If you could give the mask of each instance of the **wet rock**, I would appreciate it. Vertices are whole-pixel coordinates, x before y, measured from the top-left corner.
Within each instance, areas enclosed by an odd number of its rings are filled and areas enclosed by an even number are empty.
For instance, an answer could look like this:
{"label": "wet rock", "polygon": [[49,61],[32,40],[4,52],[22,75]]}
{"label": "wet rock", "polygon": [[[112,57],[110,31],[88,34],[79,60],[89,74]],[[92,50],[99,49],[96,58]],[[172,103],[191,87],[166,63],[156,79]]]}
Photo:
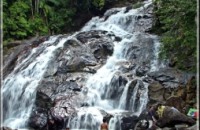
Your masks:
{"label": "wet rock", "polygon": [[150,77],[147,76],[142,79],[145,83],[146,82],[150,84],[154,82],[154,81],[155,80]]}
{"label": "wet rock", "polygon": [[124,48],[126,49],[126,53],[125,56],[130,59],[136,59],[140,51],[140,48],[137,46],[133,46],[131,47],[127,48],[129,49]]}
{"label": "wet rock", "polygon": [[110,120],[113,116],[113,115],[108,113],[104,110],[103,109],[99,109],[99,110],[103,116],[104,120],[105,118],[108,123]]}
{"label": "wet rock", "polygon": [[[127,45],[126,48],[123,49],[124,53],[124,55],[123,56],[128,60],[133,63],[137,64],[139,66],[150,66],[150,65],[152,61],[150,60],[154,58],[153,49],[152,49],[154,45],[154,43],[155,41],[147,36],[145,35],[147,34],[142,35],[144,34],[136,34],[134,39],[133,42],[129,42],[125,43]],[[133,44],[136,43],[138,44]]]}
{"label": "wet rock", "polygon": [[67,88],[74,91],[81,91],[81,87],[75,82],[71,81],[72,82],[67,81],[62,84],[65,84],[64,86],[66,87],[64,88]]}
{"label": "wet rock", "polygon": [[120,10],[118,8],[114,8],[116,9],[109,10],[104,13],[104,20],[106,21],[110,16],[119,12]]}
{"label": "wet rock", "polygon": [[35,129],[44,129],[47,123],[47,110],[42,109],[38,108],[34,109],[33,110],[33,111],[29,119],[29,122],[28,122],[30,126],[31,127]]}
{"label": "wet rock", "polygon": [[107,35],[104,35],[108,32],[106,31],[96,30],[92,30],[94,31],[82,32],[77,34],[76,37],[79,41],[83,43],[87,43],[88,41],[89,40],[95,38],[99,38]]}
{"label": "wet rock", "polygon": [[38,92],[36,95],[36,100],[35,104],[37,107],[47,109],[51,107],[53,103],[50,97],[45,94],[46,93]]}
{"label": "wet rock", "polygon": [[156,81],[160,82],[163,86],[168,87],[175,88],[179,86],[179,85],[183,85],[186,84],[186,83],[190,78],[192,75],[193,74],[187,74],[178,70],[171,68],[164,68],[166,69],[162,69],[156,72],[147,73],[149,74],[147,75]]}
{"label": "wet rock", "polygon": [[81,102],[81,107],[86,107],[91,106],[86,102],[82,103]]}
{"label": "wet rock", "polygon": [[[107,58],[113,54],[114,43],[118,44],[118,42],[126,39],[120,36],[115,36],[114,33],[100,30],[93,30],[91,31],[77,33],[75,37],[65,42],[63,48],[61,47],[54,51],[54,56],[49,62],[43,78],[38,85],[35,106],[30,118],[30,127],[37,129],[44,129],[50,116],[57,123],[54,125],[62,127],[64,122],[68,122],[68,119],[77,119],[77,110],[80,108],[88,109],[89,103],[85,102],[84,98],[88,91],[86,87],[86,82],[89,76],[95,73],[100,67],[106,63]],[[117,63],[116,67],[118,67],[120,72],[115,74],[107,88],[107,94],[103,98],[119,100],[124,89],[128,82],[128,79],[132,80],[128,87],[128,91],[125,103],[126,104],[125,109],[130,110],[134,112],[138,112],[138,104],[141,98],[140,97],[146,90],[145,84],[140,80],[134,79],[135,69],[137,66],[136,75],[139,76],[143,76],[147,74],[149,75],[143,80],[149,83],[149,94],[150,104],[153,104],[157,102],[167,102],[166,104],[172,106],[176,105],[180,109],[185,105],[179,104],[184,98],[189,105],[196,96],[194,95],[196,87],[193,88],[193,84],[189,83],[184,91],[187,90],[186,94],[180,90],[176,92],[181,96],[175,98],[173,96],[175,89],[171,89],[185,84],[189,76],[181,72],[172,69],[160,70],[156,72],[148,73],[152,60],[155,58],[154,49],[154,45],[155,41],[150,38],[145,32],[148,31],[152,24],[151,7],[150,7],[144,11],[149,14],[143,15],[138,15],[135,28],[132,23],[135,16],[129,16],[121,20],[120,22],[124,22],[126,26],[122,29],[127,29],[129,33],[135,31],[144,32],[142,33],[135,34],[133,39],[131,34],[126,34],[126,38],[134,41],[125,40],[123,48],[124,55],[119,55],[119,57],[124,58],[129,61],[121,63]],[[44,50],[47,46],[51,46],[48,43],[44,45],[37,41],[36,41],[31,45],[24,45],[11,55],[10,59],[5,64],[6,75],[10,73],[15,66],[17,59],[19,63],[30,54],[33,47],[40,46],[42,48],[38,48],[37,52],[29,63],[35,60]],[[118,117],[117,127],[122,127],[122,130],[132,129],[139,118],[129,113],[123,113],[122,119]],[[104,17],[105,21],[110,16],[120,11],[120,9],[115,9],[107,12]],[[173,123],[173,121],[178,121],[173,117],[166,117],[167,121],[159,123],[164,126],[168,123]],[[81,125],[91,129],[91,123],[93,120],[92,115],[88,115],[89,120],[86,124],[82,123]],[[100,110],[103,117],[110,121],[111,117],[116,118],[111,114]],[[64,38],[68,37],[70,35],[62,35],[53,43],[56,45]],[[186,120],[180,120],[183,122],[192,122],[179,113],[175,116]],[[99,122],[92,124],[93,129],[100,125]],[[86,115],[83,115],[80,120],[85,122]],[[129,11],[132,7],[128,7],[125,12]],[[29,64],[22,67],[26,68]],[[119,124],[121,120],[123,124]],[[83,89],[83,96],[81,92]],[[20,71],[20,67],[17,71]],[[169,111],[168,114],[172,114]]]}
{"label": "wet rock", "polygon": [[142,76],[146,75],[146,74],[149,70],[150,68],[147,66],[141,66],[137,68],[136,71],[136,75],[141,77]]}
{"label": "wet rock", "polygon": [[115,37],[115,41],[120,42],[122,39],[120,37],[116,36]]}
{"label": "wet rock", "polygon": [[69,47],[75,47],[83,45],[80,43],[82,42],[77,41],[79,40],[72,39],[67,40],[64,44],[64,49],[67,49]]}
{"label": "wet rock", "polygon": [[49,115],[51,118],[51,119],[55,121],[57,128],[62,129],[66,127],[64,125],[70,120],[68,119],[76,115],[76,109],[74,109],[80,105],[80,103],[77,103],[76,99],[77,100],[82,101],[73,93],[69,93],[65,95],[57,95],[54,100],[54,106],[50,108]]}
{"label": "wet rock", "polygon": [[124,13],[130,12],[128,11],[131,10],[133,7],[132,6],[128,6],[127,8],[126,6],[126,9]]}
{"label": "wet rock", "polygon": [[44,73],[44,77],[47,77],[55,75],[58,70],[58,62],[57,64],[54,60],[50,60],[52,61],[49,61],[49,63],[46,69],[46,72]]}
{"label": "wet rock", "polygon": [[43,42],[49,38],[46,36],[41,37],[43,36],[39,37],[36,37],[32,38],[29,40],[25,40],[20,42],[20,44],[12,49],[10,49],[11,51],[9,55],[4,55],[4,59],[8,59],[6,60],[4,60],[3,67],[3,73],[4,71],[3,75],[4,79],[14,68],[16,63],[19,58],[21,58],[21,60],[26,58],[30,53],[32,49],[33,48],[37,47],[39,45]]}
{"label": "wet rock", "polygon": [[113,45],[109,44],[105,44],[105,42],[102,44],[97,45],[94,47],[91,48],[95,51],[93,52],[96,59],[100,59],[101,57],[101,59],[104,58],[102,59],[108,58],[106,57],[112,55],[113,51]]}
{"label": "wet rock", "polygon": [[78,57],[80,56],[75,57],[66,64],[62,64],[58,69],[59,72],[64,73],[71,72],[82,71],[84,67],[89,66],[97,65],[96,64],[94,58],[90,56],[89,58],[86,54],[84,57],[84,55],[82,56]]}
{"label": "wet rock", "polygon": [[196,122],[196,121],[189,117],[179,112],[176,108],[172,107],[170,107],[166,106],[164,110],[162,118],[158,118],[160,119],[157,121],[157,125],[162,128],[166,126],[166,127],[168,126],[169,128],[169,126],[173,127],[178,124],[182,124],[184,123],[191,126],[195,124]]}
{"label": "wet rock", "polygon": [[123,116],[121,120],[122,121],[121,124],[121,130],[125,130],[134,129],[134,128],[136,124],[140,119],[138,116],[132,115],[130,112],[129,115]]}
{"label": "wet rock", "polygon": [[[55,93],[58,88],[57,89],[58,84],[57,83],[50,80],[51,81],[46,80],[42,80],[37,89],[38,94],[39,93],[42,93],[48,96],[49,97],[50,97],[55,94]],[[37,100],[36,101],[37,103]]]}

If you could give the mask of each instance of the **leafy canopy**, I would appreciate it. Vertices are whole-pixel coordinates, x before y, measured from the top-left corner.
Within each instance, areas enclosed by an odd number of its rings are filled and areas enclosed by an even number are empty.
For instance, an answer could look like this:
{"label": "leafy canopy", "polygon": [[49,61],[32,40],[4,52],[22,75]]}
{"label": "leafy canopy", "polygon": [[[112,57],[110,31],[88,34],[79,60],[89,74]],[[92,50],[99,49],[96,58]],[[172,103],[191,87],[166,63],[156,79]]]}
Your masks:
{"label": "leafy canopy", "polygon": [[191,71],[195,71],[196,67],[196,46],[197,42],[196,33],[197,27],[195,19],[197,13],[196,11],[196,7],[197,5],[196,0],[156,0],[154,1],[155,7],[155,12],[157,19],[157,23],[155,27],[154,27],[156,31],[162,34],[161,40],[162,42],[161,52],[160,54],[161,58],[167,58],[171,59],[175,62],[177,67],[180,69]]}

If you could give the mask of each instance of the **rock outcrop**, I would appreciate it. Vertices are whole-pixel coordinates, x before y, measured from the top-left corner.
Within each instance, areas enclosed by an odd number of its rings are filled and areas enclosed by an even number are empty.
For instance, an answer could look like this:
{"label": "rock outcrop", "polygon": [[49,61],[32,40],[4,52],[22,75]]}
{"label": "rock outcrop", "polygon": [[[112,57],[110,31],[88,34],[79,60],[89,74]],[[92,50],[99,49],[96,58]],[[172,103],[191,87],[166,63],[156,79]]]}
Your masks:
{"label": "rock outcrop", "polygon": [[[75,35],[58,35],[52,38],[55,38],[52,43],[43,43],[42,40],[35,40],[15,48],[14,52],[9,55],[6,62],[4,62],[4,78],[9,75],[17,63],[21,63],[31,52],[31,50],[37,47],[36,52],[23,66],[16,68],[15,73],[19,72],[28,66],[32,62],[36,60],[39,55],[44,52],[46,47],[57,45],[64,39],[68,39],[63,44],[63,46],[59,46],[49,60],[45,71],[37,86],[35,103],[29,119],[28,124],[31,128],[43,130],[47,130],[49,122],[53,121],[57,130],[64,128],[69,120],[82,121],[86,118],[89,118],[87,124],[79,124],[84,126],[90,130],[99,125],[99,122],[92,122],[92,116],[84,114],[79,119],[77,115],[82,111],[87,113],[91,104],[85,101],[86,95],[90,92],[87,87],[86,84],[88,77],[96,73],[102,66],[106,64],[107,59],[114,54],[122,59],[115,63],[115,67],[111,72],[113,75],[106,87],[106,93],[100,98],[119,101],[114,105],[117,106],[125,89],[127,87],[127,95],[121,104],[125,104],[125,110],[129,111],[116,116],[101,109],[97,109],[96,112],[101,114],[108,121],[116,119],[117,125],[116,127],[121,127],[121,130],[125,130],[133,128],[142,117],[136,113],[145,108],[146,106],[139,107],[141,102],[147,102],[151,105],[161,102],[166,105],[176,107],[181,112],[178,112],[171,109],[166,109],[165,119],[158,122],[159,127],[163,127],[175,122],[189,123],[192,126],[195,122],[180,113],[185,111],[181,109],[196,106],[196,95],[195,76],[180,71],[176,69],[165,66],[163,67],[155,53],[155,44],[158,42],[156,37],[147,33],[150,29],[152,25],[152,11],[153,7],[151,4],[149,7],[139,13],[141,14],[137,16],[123,17],[121,21],[126,23],[122,28],[127,31],[127,35],[123,37],[117,35],[110,31],[94,30],[77,32]],[[114,14],[118,13],[120,9],[115,9],[107,12],[101,20],[105,21]],[[120,46],[120,52],[118,52],[119,48],[116,48],[117,52],[114,52],[115,47],[122,42],[124,46]],[[124,13],[128,13],[131,9],[130,7],[125,9]],[[145,92],[148,92],[148,97],[144,98]],[[133,18],[138,22],[131,22]],[[112,67],[113,63],[105,67]],[[135,33],[133,36],[133,32],[141,32],[139,33]],[[152,66],[157,67],[154,70]],[[49,39],[52,37],[44,37]],[[134,26],[129,23],[134,23]],[[115,70],[119,70],[114,73]]]}

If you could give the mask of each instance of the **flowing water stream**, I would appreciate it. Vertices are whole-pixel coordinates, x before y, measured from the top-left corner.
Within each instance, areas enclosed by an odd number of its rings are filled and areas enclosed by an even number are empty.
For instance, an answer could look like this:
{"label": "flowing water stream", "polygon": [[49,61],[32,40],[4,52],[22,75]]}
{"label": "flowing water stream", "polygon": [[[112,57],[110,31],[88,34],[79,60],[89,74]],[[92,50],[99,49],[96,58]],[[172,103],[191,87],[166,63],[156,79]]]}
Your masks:
{"label": "flowing water stream", "polygon": [[[89,103],[89,108],[81,109],[77,117],[73,118],[68,124],[70,128],[79,129],[83,128],[85,129],[100,130],[99,126],[102,121],[103,115],[98,110],[103,110],[113,115],[109,122],[109,130],[121,130],[121,120],[124,112],[132,112],[133,115],[139,115],[146,107],[148,100],[148,84],[143,82],[144,85],[142,89],[138,81],[135,86],[132,95],[132,96],[127,103],[127,98],[128,90],[133,80],[128,79],[128,82],[119,86],[118,86],[112,82],[116,75],[120,75],[124,73],[120,69],[121,67],[119,63],[127,62],[131,58],[129,53],[130,45],[136,45],[137,47],[138,42],[136,37],[141,34],[149,38],[153,39],[154,43],[152,52],[154,57],[151,61],[150,71],[156,71],[158,68],[158,57],[159,43],[157,37],[149,34],[143,34],[143,32],[137,30],[136,22],[138,22],[137,19],[138,16],[143,15],[143,9],[148,7],[151,2],[147,1],[145,5],[138,9],[133,9],[126,13],[126,8],[118,8],[112,9],[106,12],[104,16],[111,14],[107,19],[103,18],[96,17],[89,21],[86,25],[81,31],[96,30],[105,30],[109,32],[113,32],[117,36],[121,37],[123,41],[114,43],[114,49],[113,56],[109,57],[105,65],[98,70],[96,74],[92,75],[87,82],[87,88],[88,92],[86,96],[85,102]],[[121,93],[116,93],[116,86],[122,89]],[[139,101],[137,101],[137,92],[141,90]],[[143,77],[139,77],[135,76],[134,79],[142,80]],[[112,95],[117,95],[117,97],[112,98]],[[129,107],[126,106],[129,102]],[[151,55],[150,53],[146,55]]]}
{"label": "flowing water stream", "polygon": [[34,103],[35,103],[36,91],[37,86],[42,78],[46,68],[49,60],[53,57],[53,51],[62,46],[63,44],[67,39],[64,39],[57,44],[56,46],[52,45],[56,41],[57,37],[51,37],[50,40],[43,43],[44,48],[40,54],[41,55],[36,55],[39,54],[35,52],[42,48],[37,48],[33,49],[30,55],[21,62],[19,61],[16,68],[14,69],[12,73],[8,75],[6,79],[5,78],[2,91],[3,99],[3,107],[4,111],[3,116],[4,120],[3,124],[10,127],[14,128],[18,128],[25,127],[25,126],[30,115],[31,114]]}
{"label": "flowing water stream", "polygon": [[[103,119],[102,110],[114,116],[109,121],[109,130],[121,130],[121,118],[123,117],[123,113],[130,112],[134,115],[139,115],[145,108],[148,102],[148,84],[142,81],[143,77],[133,76],[130,78],[126,78],[126,82],[121,83],[123,72],[120,68],[123,66],[119,63],[125,63],[129,66],[128,61],[133,59],[132,54],[130,54],[130,48],[134,46],[144,46],[138,42],[138,36],[153,40],[153,45],[150,49],[151,55],[144,51],[142,54],[135,62],[141,63],[150,56],[151,60],[150,71],[154,71],[158,69],[158,53],[159,43],[157,37],[144,32],[142,28],[138,29],[138,17],[145,15],[144,9],[148,7],[151,3],[151,1],[146,1],[143,7],[136,9],[127,10],[127,8],[116,8],[108,10],[102,18],[96,17],[89,21],[81,31],[99,30],[103,30],[114,33],[114,34],[122,39],[120,42],[114,42],[114,50],[113,55],[108,58],[106,64],[101,67],[96,73],[88,78],[85,89],[87,92],[85,95],[85,101],[90,107],[83,107],[78,109],[78,113],[76,117],[71,118],[68,124],[69,127],[75,129],[82,129],[99,130],[99,126]],[[15,69],[4,79],[2,91],[4,115],[3,125],[13,128],[23,128],[27,127],[27,121],[30,116],[35,100],[37,87],[43,77],[47,66],[50,60],[54,57],[54,53],[57,49],[62,48],[63,44],[69,39],[74,37],[75,34],[67,38],[62,38],[62,40],[58,40],[60,36],[53,36],[38,47],[33,49],[30,55],[21,61],[18,61]],[[132,95],[128,99],[128,94],[130,87],[133,83],[133,79],[137,81],[134,87]],[[137,97],[137,92],[141,93],[139,99]],[[137,67],[133,71],[134,75],[137,68]],[[116,84],[116,80],[121,82]],[[36,52],[40,51],[39,56]]]}

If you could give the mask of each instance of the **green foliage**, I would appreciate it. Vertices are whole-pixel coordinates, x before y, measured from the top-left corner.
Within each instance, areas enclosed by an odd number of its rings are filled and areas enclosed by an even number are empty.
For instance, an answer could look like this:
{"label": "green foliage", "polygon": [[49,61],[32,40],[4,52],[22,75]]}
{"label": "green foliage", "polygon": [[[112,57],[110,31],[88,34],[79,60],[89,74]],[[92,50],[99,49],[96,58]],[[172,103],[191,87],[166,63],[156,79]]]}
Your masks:
{"label": "green foliage", "polygon": [[38,35],[43,35],[55,33],[59,33],[63,30],[62,29],[68,26],[69,27],[73,24],[72,22],[72,18],[76,12],[76,10],[73,5],[73,4],[70,3],[70,0],[65,1],[61,0],[20,0],[8,1],[4,0],[3,3],[3,15],[4,19],[3,20],[4,40],[4,44],[5,44],[10,41],[15,40],[19,40]]}
{"label": "green foliage", "polygon": [[143,6],[143,3],[139,1],[137,3],[133,5],[133,9],[139,8],[139,7]]}
{"label": "green foliage", "polygon": [[195,71],[196,67],[196,31],[197,26],[195,20],[195,16],[197,15],[196,10],[196,0],[156,0],[154,1],[155,7],[155,12],[157,19],[156,30],[157,32],[161,32],[162,36],[161,38],[162,44],[162,45],[160,56],[163,58],[167,58],[172,59],[178,64],[176,64],[179,69],[187,70],[191,71]]}
{"label": "green foliage", "polygon": [[[28,22],[27,15],[29,8],[29,7],[26,3],[21,1],[17,1],[9,7],[7,11],[3,13],[4,17],[3,21],[4,23],[4,38],[12,37],[16,37],[18,39],[24,38],[30,34],[30,30],[29,32],[30,27],[30,23]],[[4,4],[5,8],[7,5],[8,4]]]}
{"label": "green foliage", "polygon": [[103,8],[105,4],[105,0],[93,0],[92,3],[93,5],[101,10]]}

